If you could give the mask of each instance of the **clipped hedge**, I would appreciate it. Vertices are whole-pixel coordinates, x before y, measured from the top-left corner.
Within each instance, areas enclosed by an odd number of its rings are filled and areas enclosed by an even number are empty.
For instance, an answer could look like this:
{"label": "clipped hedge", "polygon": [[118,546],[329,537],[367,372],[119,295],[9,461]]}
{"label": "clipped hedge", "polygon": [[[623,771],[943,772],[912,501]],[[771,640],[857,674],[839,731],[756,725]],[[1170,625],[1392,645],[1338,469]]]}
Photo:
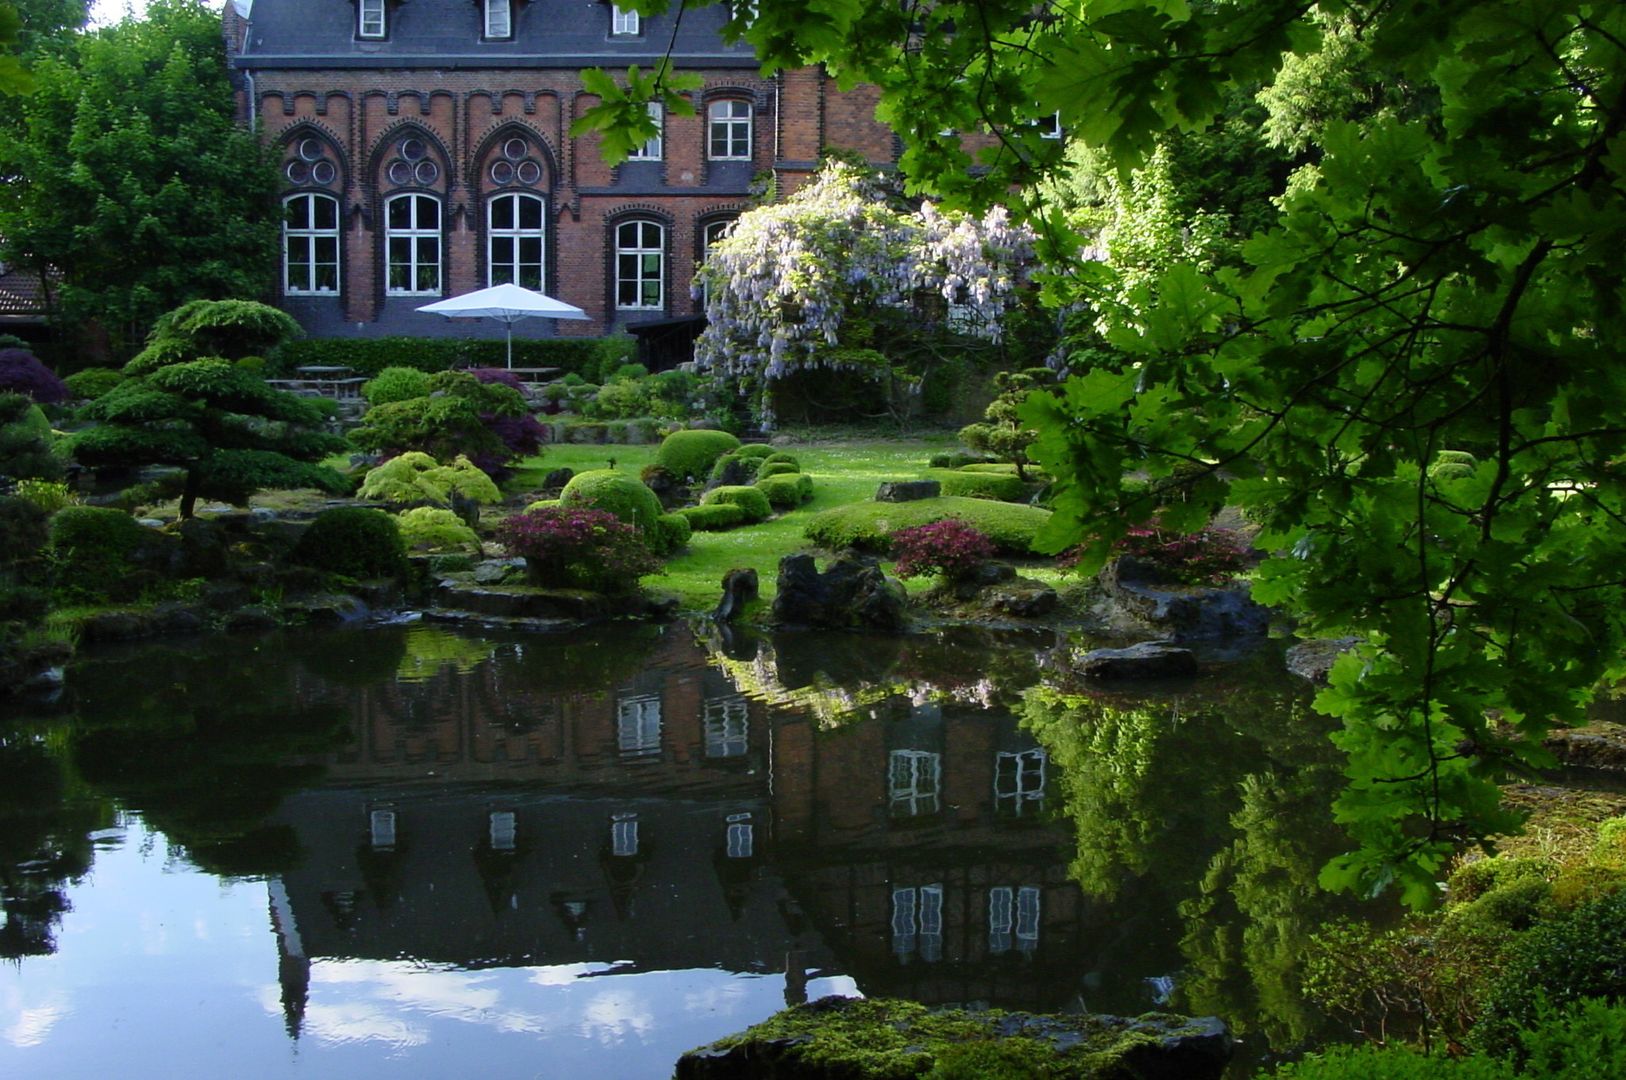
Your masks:
{"label": "clipped hedge", "polygon": [[929,468],[960,469],[974,465],[980,465],[990,463],[991,459],[982,454],[959,452],[932,454],[928,460]]}
{"label": "clipped hedge", "polygon": [[692,525],[688,519],[677,513],[661,514],[656,520],[654,529],[651,535],[651,545],[658,554],[669,554],[678,550],[687,544],[692,534]]}
{"label": "clipped hedge", "polygon": [[761,459],[753,457],[742,456],[734,452],[724,454],[717,458],[710,472],[707,483],[711,486],[750,483],[760,475]]}
{"label": "clipped hedge", "polygon": [[695,429],[673,432],[664,439],[657,450],[655,463],[664,467],[680,478],[701,478],[707,476],[717,459],[728,452],[739,448],[741,444],[735,436],[723,431]]}
{"label": "clipped hedge", "polygon": [[425,397],[431,393],[429,373],[417,368],[398,366],[391,366],[380,371],[362,386],[361,394],[370,406]]}
{"label": "clipped hedge", "polygon": [[[408,367],[432,373],[456,367],[505,367],[505,342],[500,338],[480,341],[456,337],[440,338],[387,337],[372,339],[301,339],[283,343],[274,354],[275,367],[286,372],[305,365],[343,365],[362,375],[372,376],[389,367]],[[513,340],[513,367],[555,367],[567,372],[595,371],[601,362],[604,339],[582,338],[531,339]]]}
{"label": "clipped hedge", "polygon": [[109,368],[88,368],[63,378],[64,383],[74,398],[86,400],[96,400],[124,381],[125,377],[120,370]]}
{"label": "clipped hedge", "polygon": [[150,532],[125,511],[104,507],[70,506],[57,511],[50,519],[46,548],[51,557],[51,577],[54,590],[60,598],[95,602],[126,595],[123,587],[132,568],[130,560],[149,539]]}
{"label": "clipped hedge", "polygon": [[812,478],[805,473],[774,475],[757,481],[755,487],[764,494],[775,509],[788,509],[800,506],[812,498],[813,492]]}
{"label": "clipped hedge", "polygon": [[649,487],[630,474],[610,469],[587,470],[576,474],[562,490],[559,501],[562,506],[598,509],[613,513],[618,519],[633,525],[646,534],[651,534],[656,527],[656,522],[663,512],[659,499]]}
{"label": "clipped hedge", "polygon": [[773,452],[763,457],[763,462],[764,466],[776,463],[788,464],[800,470],[799,461],[792,455],[782,452]]}
{"label": "clipped hedge", "polygon": [[739,457],[746,458],[764,459],[776,453],[768,443],[753,443],[740,446],[734,453]]}
{"label": "clipped hedge", "polygon": [[1050,511],[1035,507],[974,498],[947,496],[902,503],[860,502],[820,512],[810,518],[803,534],[814,544],[833,550],[851,547],[883,554],[890,549],[890,534],[899,529],[949,518],[965,521],[989,537],[1002,553],[1019,556],[1032,554],[1033,539],[1050,517]]}
{"label": "clipped hedge", "polygon": [[301,536],[291,555],[292,562],[318,569],[357,578],[401,576],[405,569],[405,545],[395,519],[381,510],[358,507],[341,507],[320,512]]}
{"label": "clipped hedge", "polygon": [[684,518],[694,531],[721,531],[733,528],[746,522],[746,511],[738,505],[729,503],[716,503],[677,510],[676,514]]}
{"label": "clipped hedge", "polygon": [[801,471],[796,465],[783,461],[764,461],[757,471],[757,479],[764,479],[775,476],[786,475],[795,475]]}
{"label": "clipped hedge", "polygon": [[756,522],[765,520],[773,514],[772,506],[766,494],[758,488],[751,486],[725,486],[712,489],[703,495],[701,504],[706,506],[719,504],[740,506],[749,521]]}
{"label": "clipped hedge", "polygon": [[1027,486],[1013,474],[1005,475],[994,473],[936,469],[927,471],[928,478],[940,482],[943,495],[996,500],[1008,502],[1025,502],[1028,496]]}

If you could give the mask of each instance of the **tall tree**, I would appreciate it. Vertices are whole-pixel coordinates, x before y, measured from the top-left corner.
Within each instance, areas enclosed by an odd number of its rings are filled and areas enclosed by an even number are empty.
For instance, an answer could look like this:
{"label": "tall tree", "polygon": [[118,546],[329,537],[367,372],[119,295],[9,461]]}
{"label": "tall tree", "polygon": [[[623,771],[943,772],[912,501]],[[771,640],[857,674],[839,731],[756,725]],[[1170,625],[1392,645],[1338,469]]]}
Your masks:
{"label": "tall tree", "polygon": [[35,90],[0,121],[0,229],[6,261],[41,271],[52,266],[63,274],[56,317],[71,323],[98,320],[124,355],[136,349],[156,315],[189,299],[260,295],[268,286],[278,232],[275,172],[255,137],[235,124],[218,15],[193,0],[158,0],[143,18],[61,41],[34,64]]}
{"label": "tall tree", "polygon": [[[1356,844],[1323,871],[1323,884],[1369,892],[1397,884],[1410,902],[1426,902],[1457,846],[1514,825],[1498,806],[1496,779],[1545,761],[1539,738],[1553,724],[1575,721],[1600,681],[1626,675],[1626,487],[1626,372],[1615,352],[1626,326],[1620,247],[1626,239],[1626,6],[1600,0],[1449,0],[1307,4],[1299,0],[1088,0],[1036,7],[1028,0],[946,0],[928,5],[837,0],[788,0],[758,7],[745,33],[770,68],[822,60],[842,79],[880,86],[880,113],[904,138],[903,166],[915,187],[973,206],[1012,202],[1036,222],[1058,267],[1051,298],[1093,306],[1100,331],[1121,354],[1029,405],[1036,457],[1058,480],[1052,544],[1085,542],[1097,566],[1127,529],[1161,510],[1122,479],[1132,469],[1160,481],[1186,466],[1191,498],[1163,512],[1188,527],[1228,501],[1263,524],[1257,597],[1291,610],[1310,631],[1359,637],[1317,705],[1342,721],[1348,785],[1333,809]],[[1276,221],[1241,247],[1241,266],[1203,267],[1182,259],[1126,290],[1111,266],[1080,260],[1080,240],[1030,183],[1059,169],[1064,154],[1030,122],[1054,112],[1071,135],[1130,167],[1145,161],[1169,131],[1206,128],[1235,86],[1272,83],[1289,58],[1347,46],[1352,35],[1378,75],[1383,94],[1321,95],[1296,123],[1279,107],[1284,143],[1302,137],[1313,163],[1290,181]],[[988,132],[986,148],[970,147],[947,130]],[[1401,102],[1423,104],[1420,121],[1389,101],[1402,81]]]}

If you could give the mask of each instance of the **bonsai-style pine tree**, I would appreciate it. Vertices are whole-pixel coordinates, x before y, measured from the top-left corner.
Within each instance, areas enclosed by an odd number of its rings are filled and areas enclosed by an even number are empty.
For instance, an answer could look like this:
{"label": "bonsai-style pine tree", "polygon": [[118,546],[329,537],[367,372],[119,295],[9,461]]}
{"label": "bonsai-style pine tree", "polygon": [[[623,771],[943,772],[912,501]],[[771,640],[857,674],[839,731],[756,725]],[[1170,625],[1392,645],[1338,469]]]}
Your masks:
{"label": "bonsai-style pine tree", "polygon": [[1014,372],[1000,372],[995,377],[995,385],[1000,392],[985,409],[983,422],[970,424],[960,429],[959,438],[968,447],[1014,465],[1019,479],[1026,480],[1025,468],[1031,463],[1025,452],[1037,437],[1037,432],[1025,426],[1018,417],[1018,409],[1030,393],[1042,384],[1053,383],[1055,375],[1046,368],[1038,368]]}
{"label": "bonsai-style pine tree", "polygon": [[241,504],[255,491],[267,488],[316,487],[335,492],[346,489],[340,474],[312,463],[344,446],[343,440],[319,430],[325,414],[316,403],[269,387],[263,378],[235,360],[257,353],[298,331],[290,317],[265,305],[247,301],[193,301],[159,318],[144,350],[123,368],[128,379],[86,408],[85,415],[98,423],[75,438],[73,452],[81,463],[95,467],[176,466],[186,471],[179,516],[190,517],[200,496]]}

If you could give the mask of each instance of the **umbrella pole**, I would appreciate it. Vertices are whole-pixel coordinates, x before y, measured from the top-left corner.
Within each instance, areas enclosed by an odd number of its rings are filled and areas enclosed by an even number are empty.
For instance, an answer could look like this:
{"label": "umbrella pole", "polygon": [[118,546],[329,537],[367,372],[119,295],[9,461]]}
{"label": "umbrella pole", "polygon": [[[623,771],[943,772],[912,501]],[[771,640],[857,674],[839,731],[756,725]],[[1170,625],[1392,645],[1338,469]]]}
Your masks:
{"label": "umbrella pole", "polygon": [[511,370],[512,366],[512,321],[505,321],[505,326],[507,338],[507,346],[506,367]]}

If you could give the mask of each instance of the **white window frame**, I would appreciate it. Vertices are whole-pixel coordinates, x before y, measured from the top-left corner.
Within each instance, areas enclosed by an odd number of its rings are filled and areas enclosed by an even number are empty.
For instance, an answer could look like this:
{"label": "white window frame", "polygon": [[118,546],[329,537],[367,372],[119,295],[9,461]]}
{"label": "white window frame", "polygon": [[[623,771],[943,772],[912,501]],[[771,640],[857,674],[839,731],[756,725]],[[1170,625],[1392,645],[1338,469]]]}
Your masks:
{"label": "white window frame", "polygon": [[611,36],[638,36],[641,32],[640,16],[636,11],[624,9],[618,5],[612,5]]}
{"label": "white window frame", "polygon": [[748,704],[742,696],[707,700],[703,704],[703,724],[706,757],[711,758],[729,758],[745,756],[748,752]]}
{"label": "white window frame", "polygon": [[941,755],[935,752],[915,750],[894,750],[889,753],[889,791],[891,810],[895,816],[918,816],[936,813],[940,807],[941,779]]}
{"label": "white window frame", "polygon": [[366,39],[377,39],[385,37],[387,33],[387,15],[386,0],[358,0],[357,9],[358,13],[357,36]]}
{"label": "white window frame", "polygon": [[639,695],[617,699],[617,723],[618,747],[622,755],[640,757],[660,754],[662,727],[660,695]]}
{"label": "white window frame", "polygon": [[395,810],[385,809],[376,809],[369,812],[369,832],[370,846],[376,851],[390,851],[395,848],[397,841],[397,816]]}
{"label": "white window frame", "polygon": [[491,40],[507,40],[513,36],[512,12],[512,0],[484,0],[484,36]]}
{"label": "white window frame", "polygon": [[[283,263],[283,294],[291,296],[331,296],[339,293],[341,279],[340,236],[340,207],[337,198],[321,193],[301,192],[287,196],[284,200],[282,255]],[[317,200],[325,200],[332,205],[334,225],[329,229],[315,226]],[[303,265],[311,285],[306,288],[294,288],[289,270],[298,263]],[[318,268],[329,265],[333,270],[333,287],[325,288],[318,286]],[[333,253],[332,263],[317,256],[317,245],[320,240],[331,240]],[[290,240],[305,240],[306,257],[301,260],[291,259]],[[297,202],[305,208],[302,220],[305,224],[296,227],[289,223],[289,213]]]}
{"label": "white window frame", "polygon": [[647,112],[656,125],[657,131],[655,135],[628,153],[628,161],[661,161],[663,156],[664,108],[661,102],[647,102],[646,106]]}
{"label": "white window frame", "polygon": [[[384,210],[386,295],[441,295],[443,282],[444,246],[440,224],[444,219],[441,203],[437,197],[420,193],[406,193],[392,196],[386,200]],[[432,288],[419,288],[420,271],[429,264],[428,260],[420,260],[420,240],[434,240],[434,284]],[[391,206],[401,200],[412,200],[409,224],[401,228],[391,227]],[[421,203],[416,200],[426,200],[436,207],[436,225],[431,229],[419,225]],[[397,265],[407,266],[411,287],[396,287],[390,284],[391,268]],[[403,262],[393,259],[394,242],[398,239],[409,241],[410,258]]]}
{"label": "white window frame", "polygon": [[[521,192],[501,192],[487,198],[486,272],[489,286],[509,282],[546,293],[546,236],[547,208],[546,201],[537,195]],[[521,269],[533,265],[530,261],[520,259],[521,242],[531,238],[538,242],[538,256],[535,264],[536,284],[530,285],[521,279]],[[522,227],[520,210],[527,200],[536,203],[539,224],[534,228]],[[495,223],[497,204],[511,200],[513,227],[499,228]],[[496,242],[503,239],[512,241],[512,258],[499,263],[495,254]],[[499,268],[505,273],[499,277]]]}
{"label": "white window frame", "polygon": [[517,820],[515,811],[491,811],[488,816],[488,829],[490,845],[494,851],[511,852],[517,849]]}
{"label": "white window frame", "polygon": [[[752,159],[753,137],[753,110],[751,102],[740,98],[728,98],[714,101],[707,108],[707,160],[720,161],[748,161]],[[736,152],[736,142],[740,141],[740,131],[743,127],[743,152]],[[723,153],[716,153],[719,132],[722,132]],[[743,115],[736,107],[743,107]]]}
{"label": "white window frame", "polygon": [[[619,310],[652,311],[663,310],[665,305],[666,266],[665,242],[666,226],[643,217],[618,223],[615,227],[616,282],[615,308]],[[654,229],[658,247],[649,247],[645,229]],[[646,287],[652,280],[656,286],[654,303],[648,302]],[[624,299],[624,287],[631,285],[636,299],[629,302]],[[655,258],[655,273],[650,275],[648,261]],[[634,243],[628,243],[626,239],[630,234]],[[629,266],[633,268],[633,273],[626,272]]]}

